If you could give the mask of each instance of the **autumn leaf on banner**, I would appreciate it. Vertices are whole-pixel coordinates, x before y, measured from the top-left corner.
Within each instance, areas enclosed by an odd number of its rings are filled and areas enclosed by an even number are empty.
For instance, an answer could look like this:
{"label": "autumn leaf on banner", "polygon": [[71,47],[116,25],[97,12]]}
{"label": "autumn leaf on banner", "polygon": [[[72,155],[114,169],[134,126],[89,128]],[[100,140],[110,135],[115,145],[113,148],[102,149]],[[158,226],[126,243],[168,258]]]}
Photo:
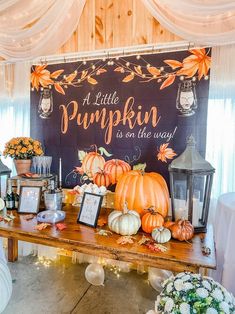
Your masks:
{"label": "autumn leaf on banner", "polygon": [[87,77],[87,80],[90,84],[94,85],[98,83],[95,79],[91,77]]}
{"label": "autumn leaf on banner", "polygon": [[196,73],[198,70],[198,77],[199,81],[203,76],[206,76],[210,68],[211,61],[211,57],[206,54],[206,52],[205,48],[201,48],[203,49],[195,49],[189,50],[192,54],[184,59],[182,67],[177,73],[178,76],[182,75],[186,75],[188,78],[193,77]]}
{"label": "autumn leaf on banner", "polygon": [[117,241],[116,240],[117,244],[123,245],[128,244],[133,244],[134,242],[134,240],[135,238],[131,236],[121,236]]}
{"label": "autumn leaf on banner", "polygon": [[60,70],[54,71],[50,76],[52,77],[50,78],[57,79],[59,76],[60,75],[65,71],[62,69]]}
{"label": "autumn leaf on banner", "polygon": [[103,73],[107,72],[107,70],[103,68],[101,68],[96,71],[96,75],[101,75],[99,74]]}
{"label": "autumn leaf on banner", "polygon": [[140,66],[134,66],[135,71],[139,74],[142,75],[142,71]]}
{"label": "autumn leaf on banner", "polygon": [[81,161],[82,162],[85,157],[87,154],[88,153],[82,150],[78,150],[78,155],[79,161]]}
{"label": "autumn leaf on banner", "polygon": [[161,160],[163,162],[167,162],[167,159],[173,159],[173,157],[177,155],[172,148],[168,148],[169,143],[165,143],[165,144],[160,145],[160,147],[159,151],[157,155],[158,160]]}
{"label": "autumn leaf on banner", "polygon": [[41,223],[37,225],[33,228],[36,230],[40,231],[47,228],[49,226],[51,226],[51,224],[45,223]]}
{"label": "autumn leaf on banner", "polygon": [[134,74],[130,74],[126,76],[126,77],[121,81],[126,83],[134,79]]}
{"label": "autumn leaf on banner", "polygon": [[81,80],[83,80],[86,76],[88,72],[89,71],[85,70],[83,72],[82,70]]}
{"label": "autumn leaf on banner", "polygon": [[77,73],[75,72],[73,73],[72,73],[66,77],[66,81],[69,83],[70,83],[74,80],[77,75]]}
{"label": "autumn leaf on banner", "polygon": [[113,70],[116,72],[122,72],[123,70],[123,68],[122,67],[118,67]]}
{"label": "autumn leaf on banner", "polygon": [[139,245],[146,245],[147,243],[152,241],[152,239],[149,239],[151,238],[145,236],[144,234],[142,237],[138,242]]}
{"label": "autumn leaf on banner", "polygon": [[110,157],[114,154],[109,153],[104,147],[99,147],[99,149],[97,150],[99,150],[101,155],[105,155],[106,157]]}
{"label": "autumn leaf on banner", "polygon": [[146,163],[140,163],[138,164],[133,166],[133,170],[138,170],[145,171],[146,165]]}
{"label": "autumn leaf on banner", "polygon": [[171,85],[175,80],[175,76],[174,74],[170,74],[167,78],[162,84],[160,87],[160,91],[161,90]]}
{"label": "autumn leaf on banner", "polygon": [[148,72],[153,75],[157,76],[160,75],[161,71],[155,67],[147,67]]}
{"label": "autumn leaf on banner", "polygon": [[45,69],[47,65],[43,65],[39,66],[35,66],[35,68],[33,72],[31,74],[31,83],[33,88],[36,88],[37,92],[39,90],[39,86],[46,87],[51,84],[53,84],[53,82],[50,78],[50,73],[49,71]]}
{"label": "autumn leaf on banner", "polygon": [[54,83],[55,90],[60,93],[64,95],[65,95],[64,89],[62,87],[59,83]]}
{"label": "autumn leaf on banner", "polygon": [[173,70],[175,69],[183,66],[182,62],[180,62],[176,60],[164,60],[164,62],[170,66]]}
{"label": "autumn leaf on banner", "polygon": [[100,217],[98,220],[97,226],[98,225],[100,227],[102,227],[108,223],[106,222],[108,222],[106,217]]}

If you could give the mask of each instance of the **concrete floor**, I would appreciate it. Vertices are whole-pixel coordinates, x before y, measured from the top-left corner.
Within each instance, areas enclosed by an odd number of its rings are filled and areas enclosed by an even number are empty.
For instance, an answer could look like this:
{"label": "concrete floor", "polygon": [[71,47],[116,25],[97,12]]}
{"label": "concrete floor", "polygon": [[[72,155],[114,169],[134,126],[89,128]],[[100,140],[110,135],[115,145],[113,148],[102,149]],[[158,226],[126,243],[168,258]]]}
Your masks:
{"label": "concrete floor", "polygon": [[13,293],[10,301],[3,314],[91,314],[142,314],[153,308],[158,293],[147,283],[147,275],[139,275],[134,271],[127,273],[120,273],[119,280],[114,273],[109,270],[105,269],[105,282],[104,286],[96,287],[89,284],[85,279],[84,272],[87,264],[72,264],[70,258],[66,257],[62,257],[58,260],[50,263],[49,267],[39,263],[36,257],[31,256],[22,258],[17,262],[9,265],[13,281]]}

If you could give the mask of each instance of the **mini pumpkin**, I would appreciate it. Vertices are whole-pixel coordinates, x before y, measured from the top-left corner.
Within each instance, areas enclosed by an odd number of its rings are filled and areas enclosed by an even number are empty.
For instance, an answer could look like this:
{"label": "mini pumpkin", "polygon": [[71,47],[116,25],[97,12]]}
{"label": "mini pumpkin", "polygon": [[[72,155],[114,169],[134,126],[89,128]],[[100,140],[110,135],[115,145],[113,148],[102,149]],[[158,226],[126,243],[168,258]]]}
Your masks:
{"label": "mini pumpkin", "polygon": [[164,222],[164,220],[163,216],[156,211],[155,211],[154,207],[150,207],[147,213],[143,215],[142,220],[142,229],[147,233],[151,233],[154,228],[163,226]]}
{"label": "mini pumpkin", "polygon": [[113,210],[108,217],[108,225],[110,229],[111,230],[118,234],[125,235],[132,235],[137,233],[141,225],[141,222],[139,214],[135,211],[131,210],[128,210],[126,203],[122,212],[118,210]]}
{"label": "mini pumpkin", "polygon": [[154,228],[152,232],[152,238],[158,243],[164,243],[168,242],[171,238],[171,233],[169,229],[162,227],[158,227],[160,228]]}
{"label": "mini pumpkin", "polygon": [[179,219],[181,220],[177,220],[170,228],[172,235],[173,238],[178,240],[181,241],[186,241],[192,239],[194,234],[194,228],[192,224],[188,221]]}

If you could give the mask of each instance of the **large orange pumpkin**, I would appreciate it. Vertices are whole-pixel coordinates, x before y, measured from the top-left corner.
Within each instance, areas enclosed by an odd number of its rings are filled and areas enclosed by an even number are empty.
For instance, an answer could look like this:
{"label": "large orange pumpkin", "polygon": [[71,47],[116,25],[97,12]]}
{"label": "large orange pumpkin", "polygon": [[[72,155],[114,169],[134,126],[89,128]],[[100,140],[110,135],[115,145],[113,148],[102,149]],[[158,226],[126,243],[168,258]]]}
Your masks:
{"label": "large orange pumpkin", "polygon": [[105,160],[99,153],[95,152],[89,152],[84,158],[82,162],[82,170],[88,175],[89,179],[93,179],[94,174],[98,172],[103,169],[105,162]]}
{"label": "large orange pumpkin", "polygon": [[93,181],[96,185],[100,187],[101,186],[103,186],[108,187],[111,183],[111,179],[109,175],[109,174],[102,170],[93,175]]}
{"label": "large orange pumpkin", "polygon": [[152,232],[154,228],[161,227],[162,227],[164,223],[164,219],[162,215],[157,212],[152,206],[151,208],[149,208],[147,213],[143,215],[142,220],[142,228],[146,233],[150,233]]}
{"label": "large orange pumpkin", "polygon": [[119,179],[115,191],[115,208],[121,211],[126,201],[128,205],[128,209],[135,210],[142,215],[145,213],[145,209],[152,206],[158,209],[158,211],[163,217],[167,217],[169,206],[169,194],[167,185],[163,177],[159,174],[154,172],[146,173],[137,170],[133,170],[123,174]]}
{"label": "large orange pumpkin", "polygon": [[109,176],[110,174],[112,184],[118,183],[117,182],[119,178],[122,174],[131,170],[131,168],[129,164],[122,160],[117,159],[114,159],[107,161],[104,166],[104,170],[109,173]]}

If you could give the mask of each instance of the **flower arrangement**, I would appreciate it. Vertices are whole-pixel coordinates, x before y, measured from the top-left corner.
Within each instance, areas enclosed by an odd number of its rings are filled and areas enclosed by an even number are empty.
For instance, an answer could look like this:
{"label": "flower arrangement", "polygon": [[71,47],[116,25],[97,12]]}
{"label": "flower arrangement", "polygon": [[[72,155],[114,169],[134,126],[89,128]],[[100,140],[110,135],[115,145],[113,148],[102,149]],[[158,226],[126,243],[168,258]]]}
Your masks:
{"label": "flower arrangement", "polygon": [[235,313],[235,300],[232,294],[231,294],[222,286],[211,278],[203,276],[199,274],[184,273],[180,273],[177,275],[169,278],[162,283],[163,288],[162,292],[158,296],[155,305],[155,311],[150,311],[147,313],[156,313],[189,314],[195,313],[200,314],[226,314]]}
{"label": "flower arrangement", "polygon": [[5,144],[5,148],[3,152],[3,154],[6,158],[8,156],[14,159],[30,159],[34,156],[39,156],[43,154],[43,152],[41,144],[38,140],[35,140],[30,137],[15,137],[17,138],[13,138]]}

